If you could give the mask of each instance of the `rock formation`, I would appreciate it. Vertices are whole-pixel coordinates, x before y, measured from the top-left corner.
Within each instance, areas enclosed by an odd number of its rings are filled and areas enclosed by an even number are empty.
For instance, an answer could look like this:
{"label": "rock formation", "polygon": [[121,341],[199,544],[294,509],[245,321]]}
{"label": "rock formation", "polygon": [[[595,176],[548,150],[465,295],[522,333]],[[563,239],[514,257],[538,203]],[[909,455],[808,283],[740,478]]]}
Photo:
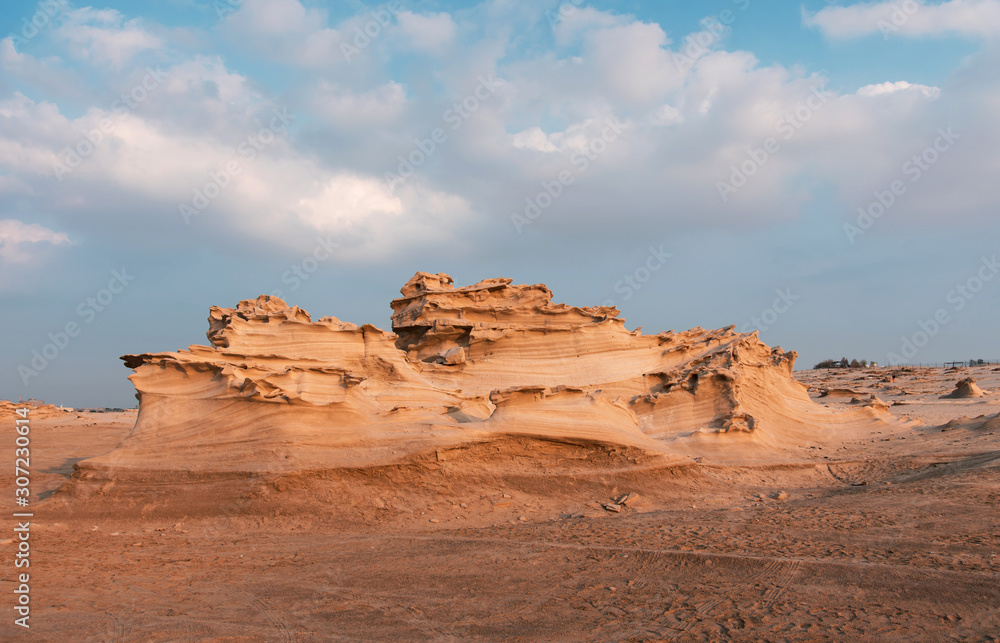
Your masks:
{"label": "rock formation", "polygon": [[136,427],[118,449],[84,466],[202,471],[278,471],[351,467],[396,462],[421,452],[454,448],[513,435],[570,443],[623,445],[680,461],[696,456],[742,457],[818,443],[831,431],[899,423],[883,407],[871,406],[844,411],[815,404],[792,375],[796,354],[764,345],[754,333],[698,329],[649,335],[627,330],[615,307],[574,307],[551,303],[552,293],[543,285],[512,285],[511,279],[491,279],[457,289],[445,274],[416,273],[391,304],[393,333],[324,317],[314,322],[305,311],[269,295],[239,302],[236,308],[211,308],[208,334],[211,344],[174,352],[123,356],[141,403]]}
{"label": "rock formation", "polygon": [[977,384],[974,378],[970,377],[956,382],[956,388],[950,393],[942,396],[943,399],[977,398],[982,396],[986,393]]}
{"label": "rock formation", "polygon": [[28,407],[30,410],[28,417],[31,419],[42,419],[66,416],[68,412],[51,404],[43,404],[37,405],[0,400],[0,418],[4,419],[20,417],[17,413],[18,409]]}

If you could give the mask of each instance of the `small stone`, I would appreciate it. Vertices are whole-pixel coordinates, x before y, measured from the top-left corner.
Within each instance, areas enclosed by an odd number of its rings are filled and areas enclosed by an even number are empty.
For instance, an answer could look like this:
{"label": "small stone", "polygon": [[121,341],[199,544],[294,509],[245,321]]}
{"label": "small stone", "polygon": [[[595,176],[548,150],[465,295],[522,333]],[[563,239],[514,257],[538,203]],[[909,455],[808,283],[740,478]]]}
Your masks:
{"label": "small stone", "polygon": [[435,524],[440,523],[440,520],[438,519],[430,519],[429,522]]}
{"label": "small stone", "polygon": [[604,509],[608,511],[617,513],[622,511],[622,505],[612,503],[608,503],[603,505]]}
{"label": "small stone", "polygon": [[789,494],[787,492],[783,491],[779,491],[774,497],[778,500],[785,500],[789,498]]}
{"label": "small stone", "polygon": [[467,508],[467,504],[465,503],[460,503],[460,505],[459,506],[464,509],[465,508]]}
{"label": "small stone", "polygon": [[522,515],[523,516],[519,516],[518,520],[522,522],[526,522],[527,520],[527,518],[526,517]]}

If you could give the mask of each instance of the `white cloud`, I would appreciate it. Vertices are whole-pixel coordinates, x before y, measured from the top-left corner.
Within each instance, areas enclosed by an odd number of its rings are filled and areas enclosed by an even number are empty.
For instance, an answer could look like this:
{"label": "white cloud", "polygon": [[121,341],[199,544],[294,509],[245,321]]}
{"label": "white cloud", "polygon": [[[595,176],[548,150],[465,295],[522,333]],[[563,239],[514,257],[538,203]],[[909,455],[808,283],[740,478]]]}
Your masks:
{"label": "white cloud", "polygon": [[1000,0],[953,0],[933,5],[911,0],[905,1],[893,0],[880,2],[856,4],[847,6],[828,6],[813,15],[803,10],[803,21],[806,26],[818,28],[828,37],[836,39],[848,39],[879,33],[884,35],[933,36],[953,34],[982,38],[1000,36]]}
{"label": "white cloud", "polygon": [[238,10],[226,17],[222,28],[236,43],[248,46],[257,54],[271,59],[308,67],[326,67],[338,65],[346,61],[339,44],[350,41],[339,31],[325,26],[327,18],[325,12],[313,9],[307,9],[297,0],[243,0]]}
{"label": "white cloud", "polygon": [[558,148],[550,141],[549,136],[544,133],[539,127],[535,126],[515,134],[511,135],[511,142],[513,146],[518,149],[525,149],[548,153],[558,151]]}
{"label": "white cloud", "polygon": [[[146,202],[151,206],[129,216],[173,216],[178,236],[190,233],[178,209],[231,163],[237,162],[240,168],[210,205],[191,219],[190,227],[224,225],[242,235],[289,248],[297,247],[303,229],[344,238],[340,257],[366,261],[388,259],[390,253],[447,238],[470,216],[470,205],[465,199],[425,184],[416,176],[392,194],[380,174],[332,169],[314,156],[296,149],[281,131],[252,159],[235,147],[230,128],[219,125],[209,133],[182,114],[164,121],[170,110],[152,115],[136,113],[116,122],[114,130],[59,184],[52,177],[52,165],[66,145],[78,144],[81,131],[90,131],[111,112],[93,108],[77,119],[67,119],[50,104],[36,103],[21,95],[0,103],[0,167],[11,169],[9,180],[39,184],[54,212],[99,212],[115,201]],[[172,78],[177,92],[201,80],[198,72],[184,65],[186,71]],[[236,78],[218,88],[235,100],[245,95],[245,90]],[[239,122],[252,121],[254,106],[245,104]],[[401,98],[402,88],[389,84],[381,93]],[[216,78],[229,77],[224,69],[217,69]],[[365,109],[364,103],[354,103],[354,108]],[[242,134],[257,134],[256,127]]]}
{"label": "white cloud", "polygon": [[661,99],[669,91],[679,89],[683,82],[684,74],[674,61],[665,48],[669,41],[659,25],[635,22],[625,25],[605,28],[587,34],[584,58],[597,74],[597,79],[604,90],[634,105],[648,105]]}
{"label": "white cloud", "polygon": [[573,11],[555,27],[557,39],[575,44],[568,56],[559,57],[555,51],[542,51],[529,58],[508,63],[502,74],[512,79],[512,92],[516,107],[551,114],[568,123],[578,122],[609,111],[639,113],[671,101],[682,89],[691,70],[690,66],[682,67],[674,61],[674,53],[669,48],[670,41],[659,26],[587,8]]}
{"label": "white cloud", "polygon": [[44,243],[53,245],[70,244],[69,237],[64,233],[55,232],[38,224],[27,224],[15,219],[0,220],[0,259],[5,263],[23,263],[31,261],[34,255],[32,251],[34,244]]}
{"label": "white cloud", "polygon": [[384,182],[375,179],[346,174],[333,177],[325,183],[318,194],[301,199],[298,204],[297,213],[300,218],[321,230],[336,229],[359,224],[373,217],[398,216],[404,213],[402,201],[388,190]]}
{"label": "white cloud", "polygon": [[655,125],[664,126],[678,125],[684,122],[684,118],[681,112],[676,107],[669,105],[664,105],[651,113],[650,118],[651,122]]}
{"label": "white cloud", "polygon": [[613,14],[588,7],[576,8],[571,4],[564,3],[564,14],[554,27],[557,43],[561,45],[566,45],[576,40],[583,34],[591,30],[612,28],[625,25],[632,21],[629,17]]}
{"label": "white cloud", "polygon": [[398,25],[394,31],[406,39],[412,49],[427,53],[440,53],[450,47],[456,32],[456,24],[448,13],[438,13],[418,14],[408,11],[399,12],[397,17]]}
{"label": "white cloud", "polygon": [[70,121],[60,113],[57,105],[49,102],[35,102],[19,92],[15,92],[11,97],[0,100],[0,168],[6,168],[12,177],[20,175],[23,179],[51,173],[52,163],[57,159],[56,150],[60,150],[74,135],[79,136],[79,130],[74,130]]}
{"label": "white cloud", "polygon": [[309,195],[298,202],[294,214],[319,233],[331,233],[343,240],[340,251],[342,257],[358,261],[382,261],[403,249],[451,242],[460,225],[470,217],[469,205],[463,198],[425,187],[419,182],[407,183],[390,192],[382,179],[349,173],[341,173],[326,179]]}
{"label": "white cloud", "polygon": [[400,83],[390,82],[363,93],[356,93],[347,88],[322,81],[315,92],[312,105],[316,114],[341,129],[356,126],[384,125],[393,122],[404,113],[407,102],[405,90]]}
{"label": "white cloud", "polygon": [[[612,116],[629,123],[625,132],[587,165],[586,174],[549,208],[537,227],[571,225],[580,236],[615,212],[615,236],[646,234],[644,226],[667,228],[678,219],[709,225],[736,220],[749,227],[797,217],[810,195],[804,184],[828,186],[848,214],[899,173],[900,165],[931,141],[937,128],[962,122],[964,137],[920,184],[921,197],[907,200],[903,215],[879,224],[889,230],[895,221],[934,221],[943,196],[958,193],[950,218],[971,217],[996,194],[988,172],[996,172],[997,133],[988,114],[1000,101],[988,55],[940,88],[899,81],[866,86],[848,94],[831,95],[785,138],[779,126],[805,109],[824,79],[778,65],[764,66],[750,53],[714,49],[699,56],[696,64],[679,68],[665,33],[659,26],[583,8],[567,21],[576,45],[569,51],[522,47],[521,34],[507,24],[509,40],[491,34],[488,46],[477,40],[473,55],[443,58],[440,65],[398,69],[391,44],[361,66],[316,69],[281,97],[298,116],[290,133],[280,132],[254,160],[242,159],[234,147],[258,132],[273,103],[249,71],[236,73],[218,56],[189,55],[173,66],[154,96],[122,121],[62,184],[51,176],[54,159],[112,113],[104,103],[70,119],[54,104],[14,93],[0,100],[0,193],[24,195],[77,239],[79,221],[119,218],[139,226],[175,219],[175,234],[187,244],[192,231],[209,236],[222,229],[230,237],[268,241],[278,248],[298,248],[304,232],[342,236],[342,255],[360,261],[385,259],[405,248],[421,251],[455,240],[469,246],[494,243],[500,235],[460,236],[474,225],[496,225],[563,170],[580,171],[571,159],[586,152]],[[309,60],[302,43],[329,36],[324,16],[303,9],[295,0],[246,0],[240,28],[265,30],[261,42],[298,43],[287,61],[294,66]],[[436,127],[443,127],[448,137],[410,179],[389,192],[381,178]],[[207,209],[185,226],[177,208],[234,158],[243,170]],[[768,138],[776,138],[781,146],[728,203],[721,201],[716,185]],[[467,97],[477,77],[494,73],[506,81],[452,131],[441,114]],[[454,22],[453,43],[467,43],[468,15]],[[115,23],[117,13],[94,15],[93,24]],[[106,214],[123,202],[130,205],[128,213]]]}
{"label": "white cloud", "polygon": [[194,94],[199,99],[206,97],[211,99],[211,105],[204,105],[200,99],[198,106],[216,110],[215,104],[245,106],[245,102],[252,96],[246,76],[229,71],[220,57],[197,56],[193,59],[181,62],[169,70],[169,74],[157,90],[162,93],[180,96]]}
{"label": "white cloud", "polygon": [[322,25],[324,18],[322,13],[317,11],[309,11],[297,0],[245,0],[239,4],[239,10],[229,15],[226,19],[230,24],[248,32],[273,35],[286,34],[296,34],[318,30]]}
{"label": "white cloud", "polygon": [[902,92],[919,95],[925,98],[931,99],[935,99],[939,97],[941,93],[941,88],[917,84],[912,84],[905,81],[898,81],[896,82],[887,82],[879,84],[874,84],[861,87],[856,93],[860,96],[865,96],[870,97],[901,93]]}
{"label": "white cloud", "polygon": [[113,9],[97,10],[87,7],[67,12],[65,23],[56,29],[56,35],[66,42],[69,49],[75,56],[95,64],[107,64],[116,69],[120,69],[138,53],[145,50],[159,49],[163,44],[160,38],[144,28],[140,19],[125,20],[122,14]]}
{"label": "white cloud", "polygon": [[42,89],[51,95],[67,97],[77,100],[87,100],[86,91],[78,74],[62,67],[60,59],[53,56],[40,59],[26,53],[16,51],[12,36],[0,40],[0,68],[8,75],[34,87]]}

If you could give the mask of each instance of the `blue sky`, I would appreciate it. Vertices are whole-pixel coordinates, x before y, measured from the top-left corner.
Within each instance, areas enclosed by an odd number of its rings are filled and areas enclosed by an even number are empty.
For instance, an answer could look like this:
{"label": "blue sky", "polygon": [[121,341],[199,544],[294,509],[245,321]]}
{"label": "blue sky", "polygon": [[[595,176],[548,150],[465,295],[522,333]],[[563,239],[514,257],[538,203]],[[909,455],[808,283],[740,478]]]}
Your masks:
{"label": "blue sky", "polygon": [[1000,357],[997,337],[1000,140],[1000,0],[850,3],[708,0],[704,2],[538,2],[515,0],[366,3],[289,0],[117,0],[93,4],[12,0],[0,12],[0,172],[0,316],[7,339],[1,347],[0,397],[34,396],[69,405],[133,405],[132,390],[118,356],[204,344],[208,307],[273,293],[313,313],[389,328],[389,301],[415,271],[448,272],[460,285],[499,275],[551,286],[557,301],[578,305],[617,304],[629,325],[650,332],[731,325],[760,331],[763,341],[800,352],[800,368],[831,356],[921,362]]}

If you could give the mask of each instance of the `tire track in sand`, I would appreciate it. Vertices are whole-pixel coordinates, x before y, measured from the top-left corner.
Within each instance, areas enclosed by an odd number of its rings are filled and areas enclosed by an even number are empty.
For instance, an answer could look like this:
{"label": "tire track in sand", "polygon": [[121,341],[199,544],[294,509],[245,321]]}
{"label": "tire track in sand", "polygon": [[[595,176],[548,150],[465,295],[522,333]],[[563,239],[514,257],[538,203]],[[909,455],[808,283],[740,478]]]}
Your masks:
{"label": "tire track in sand", "polygon": [[293,643],[297,640],[294,635],[288,628],[281,616],[280,611],[274,608],[266,599],[258,597],[252,597],[250,604],[254,611],[262,616],[276,633],[277,638],[271,640],[278,640],[284,643]]}
{"label": "tire track in sand", "polygon": [[108,622],[108,631],[110,643],[122,643],[125,639],[125,624],[123,619],[116,615],[110,612],[106,612],[105,615]]}

